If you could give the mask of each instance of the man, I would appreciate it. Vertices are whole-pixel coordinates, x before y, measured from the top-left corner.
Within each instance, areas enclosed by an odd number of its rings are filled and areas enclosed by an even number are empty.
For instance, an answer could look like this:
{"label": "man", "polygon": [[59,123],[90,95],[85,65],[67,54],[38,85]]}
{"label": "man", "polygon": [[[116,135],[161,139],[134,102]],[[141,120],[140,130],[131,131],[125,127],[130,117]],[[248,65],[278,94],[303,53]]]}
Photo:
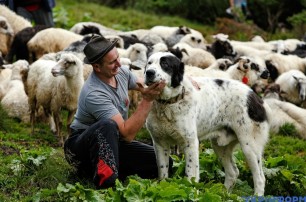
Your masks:
{"label": "man", "polygon": [[[102,36],[94,36],[84,48],[85,57],[84,62],[92,65],[93,71],[85,83],[80,94],[78,102],[78,108],[74,120],[71,125],[72,132],[69,138],[66,140],[64,149],[67,161],[76,167],[79,172],[93,178],[93,181],[97,188],[104,188],[113,186],[117,178],[124,179],[129,175],[136,174],[143,178],[155,178],[158,176],[157,171],[156,159],[153,147],[133,140],[138,132],[143,126],[152,106],[152,102],[158,97],[165,85],[164,82],[157,83],[145,88],[142,86],[143,81],[139,80],[131,73],[127,67],[121,67],[119,59],[119,55],[115,45],[117,41],[111,42],[106,39]],[[133,114],[128,119],[128,108],[129,104],[128,93],[128,89],[135,89],[140,91],[142,95],[142,100]]]}
{"label": "man", "polygon": [[0,0],[0,4],[4,4],[8,6],[8,7],[19,15],[23,17],[31,22],[34,21],[36,26],[37,25],[45,25],[49,27],[54,27],[53,12],[52,10],[55,6],[55,0]]}

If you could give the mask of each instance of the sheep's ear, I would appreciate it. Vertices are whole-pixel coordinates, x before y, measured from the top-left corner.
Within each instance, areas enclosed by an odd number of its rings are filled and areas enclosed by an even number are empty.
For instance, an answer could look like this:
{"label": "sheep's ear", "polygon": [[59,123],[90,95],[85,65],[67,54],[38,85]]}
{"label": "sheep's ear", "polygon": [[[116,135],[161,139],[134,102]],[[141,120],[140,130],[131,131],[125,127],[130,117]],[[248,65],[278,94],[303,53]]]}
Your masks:
{"label": "sheep's ear", "polygon": [[182,51],[180,52],[184,52],[187,53],[185,54],[189,56],[189,55],[186,49],[184,48],[180,50]]}
{"label": "sheep's ear", "polygon": [[292,75],[293,78],[298,82],[299,82],[299,78],[294,75]]}
{"label": "sheep's ear", "polygon": [[240,57],[238,58],[234,61],[234,64],[239,62],[242,58]]}
{"label": "sheep's ear", "polygon": [[4,64],[1,66],[5,69],[12,69],[13,67],[13,65],[11,64]]}

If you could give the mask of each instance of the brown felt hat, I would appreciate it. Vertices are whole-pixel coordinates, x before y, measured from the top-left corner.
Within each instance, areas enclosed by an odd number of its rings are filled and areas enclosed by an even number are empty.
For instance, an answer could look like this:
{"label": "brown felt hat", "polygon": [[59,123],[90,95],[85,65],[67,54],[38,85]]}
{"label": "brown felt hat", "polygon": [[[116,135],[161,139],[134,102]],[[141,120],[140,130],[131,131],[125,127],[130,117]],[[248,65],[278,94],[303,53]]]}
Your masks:
{"label": "brown felt hat", "polygon": [[118,40],[119,39],[116,39],[113,41],[112,42],[102,36],[100,36],[94,35],[90,40],[85,46],[83,51],[86,57],[84,59],[84,63],[88,64],[92,64],[97,62],[111,50],[114,48]]}

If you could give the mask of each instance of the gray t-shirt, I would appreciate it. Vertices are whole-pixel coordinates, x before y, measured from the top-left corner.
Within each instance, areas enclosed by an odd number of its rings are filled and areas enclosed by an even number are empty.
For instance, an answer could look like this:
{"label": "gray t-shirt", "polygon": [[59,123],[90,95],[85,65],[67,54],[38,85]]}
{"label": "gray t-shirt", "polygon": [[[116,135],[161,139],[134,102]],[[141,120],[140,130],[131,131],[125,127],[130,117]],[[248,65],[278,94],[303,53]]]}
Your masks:
{"label": "gray t-shirt", "polygon": [[137,79],[131,72],[127,67],[123,66],[119,68],[119,73],[115,76],[117,83],[117,89],[105,83],[98,78],[94,72],[92,72],[84,84],[79,97],[78,103],[78,107],[73,121],[70,127],[75,130],[83,129],[87,129],[91,125],[98,121],[100,118],[108,119],[119,113],[120,113],[125,121],[128,117],[129,102],[128,91],[130,89],[135,89],[137,85],[136,83]]}

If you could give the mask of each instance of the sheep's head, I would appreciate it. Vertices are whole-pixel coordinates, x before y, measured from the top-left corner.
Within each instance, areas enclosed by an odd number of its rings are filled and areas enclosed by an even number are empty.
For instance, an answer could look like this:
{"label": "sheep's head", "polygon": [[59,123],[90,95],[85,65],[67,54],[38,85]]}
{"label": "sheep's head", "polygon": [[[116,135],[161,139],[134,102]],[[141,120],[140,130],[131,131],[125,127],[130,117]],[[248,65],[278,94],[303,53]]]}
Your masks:
{"label": "sheep's head", "polygon": [[248,79],[249,84],[251,85],[255,84],[258,80],[263,79],[268,79],[269,75],[269,71],[268,70],[264,64],[263,60],[261,65],[260,62],[257,62],[256,59],[249,57],[243,56],[239,58],[238,59],[236,62],[238,65],[237,64],[237,69],[243,73],[241,74],[245,77],[242,79]]}
{"label": "sheep's head", "polygon": [[147,55],[148,49],[144,44],[138,43],[136,43],[132,45],[128,48],[128,57],[132,62],[135,61],[139,60],[142,61],[146,62],[147,60]]}
{"label": "sheep's head", "polygon": [[229,68],[228,67],[232,65],[234,63],[230,60],[225,58],[219,58],[221,59],[217,59],[218,67],[220,70],[225,71]]}
{"label": "sheep's head", "polygon": [[233,47],[228,39],[228,35],[220,34],[216,34],[218,35],[213,35],[213,38],[216,40],[212,43],[211,47],[211,51],[213,54],[217,59],[222,58],[225,56],[235,57],[237,54],[234,49]]}
{"label": "sheep's head", "polygon": [[52,68],[51,72],[54,77],[56,77],[62,75],[66,76],[67,77],[72,77],[76,75],[80,72],[83,72],[83,68],[82,70],[83,65],[81,60],[76,56],[72,53],[63,53],[58,56],[59,57],[57,62],[55,66]]}
{"label": "sheep's head", "polygon": [[191,34],[186,34],[184,37],[183,36],[179,42],[185,43],[191,46],[191,47],[204,49],[204,50],[208,49],[206,47],[206,41],[202,35],[197,33],[189,33]]}
{"label": "sheep's head", "polygon": [[0,33],[7,34],[5,35],[13,36],[14,32],[12,28],[5,17],[1,16],[0,17]]}
{"label": "sheep's head", "polygon": [[299,97],[301,101],[305,101],[306,99],[306,77],[301,77],[293,75],[293,79],[294,78],[296,82],[296,86],[298,90],[299,94]]}

